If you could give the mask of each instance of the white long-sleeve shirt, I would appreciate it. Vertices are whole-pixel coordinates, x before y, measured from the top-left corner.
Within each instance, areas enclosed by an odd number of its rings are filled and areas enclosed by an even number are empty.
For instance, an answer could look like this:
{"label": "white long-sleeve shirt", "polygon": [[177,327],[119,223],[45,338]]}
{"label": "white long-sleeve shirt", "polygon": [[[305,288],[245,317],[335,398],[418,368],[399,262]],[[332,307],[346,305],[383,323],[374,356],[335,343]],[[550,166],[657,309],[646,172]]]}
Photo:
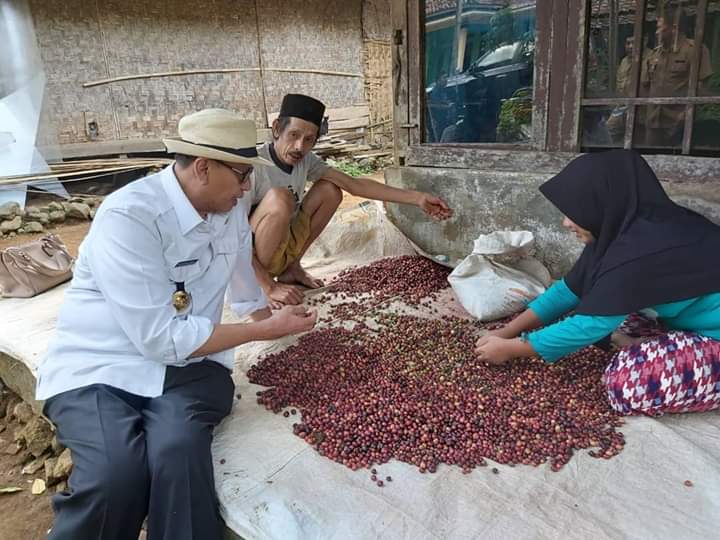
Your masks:
{"label": "white long-sleeve shirt", "polygon": [[[221,320],[225,294],[232,309],[241,317],[265,307],[267,300],[256,280],[252,266],[252,236],[245,205],[239,204],[228,214],[211,214],[204,221],[183,192],[170,165],[162,171],[132,183],[107,197],[99,209],[87,237],[81,244],[72,282],[66,292],[57,323],[56,333],[38,370],[37,399],[45,399],[62,392],[97,383],[110,385],[140,396],[154,397],[162,395],[166,366],[182,366],[205,359],[189,357],[210,337],[214,326]],[[192,299],[188,308],[178,313],[172,302],[178,283],[182,283]],[[232,369],[234,356],[230,350],[206,357]]]}

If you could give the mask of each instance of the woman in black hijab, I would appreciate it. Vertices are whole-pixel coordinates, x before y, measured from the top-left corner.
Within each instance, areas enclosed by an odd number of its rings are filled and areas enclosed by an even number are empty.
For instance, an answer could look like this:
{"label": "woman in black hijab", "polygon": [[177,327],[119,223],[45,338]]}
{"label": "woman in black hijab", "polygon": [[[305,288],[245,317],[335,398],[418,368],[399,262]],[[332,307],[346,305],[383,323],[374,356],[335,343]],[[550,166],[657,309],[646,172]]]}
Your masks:
{"label": "woman in black hijab", "polygon": [[[714,409],[720,402],[720,228],[702,216],[671,201],[647,163],[634,151],[617,150],[608,152],[584,155],[574,160],[561,172],[540,187],[540,191],[565,215],[563,222],[586,246],[579,259],[567,275],[530,304],[525,312],[502,328],[485,335],[478,341],[476,349],[479,359],[499,365],[517,357],[538,355],[549,363],[584,347],[608,338],[630,315],[639,312],[670,330],[644,342],[626,347],[614,356],[604,375],[611,405],[621,413],[641,412],[656,414]],[[571,311],[573,315],[556,322]]]}

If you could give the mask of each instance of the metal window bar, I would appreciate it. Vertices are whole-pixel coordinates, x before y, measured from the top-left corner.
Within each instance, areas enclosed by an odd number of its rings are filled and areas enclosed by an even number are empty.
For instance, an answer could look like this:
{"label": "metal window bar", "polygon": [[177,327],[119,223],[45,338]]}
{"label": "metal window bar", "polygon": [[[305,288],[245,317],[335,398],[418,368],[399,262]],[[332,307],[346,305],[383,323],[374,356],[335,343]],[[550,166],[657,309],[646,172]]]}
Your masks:
{"label": "metal window bar", "polygon": [[[698,81],[699,75],[699,67],[704,46],[704,31],[708,0],[699,0],[697,8],[694,41],[695,45],[693,55],[690,72],[690,82],[688,92],[688,97],[693,97],[697,96]],[[682,154],[687,156],[690,152],[694,122],[695,104],[692,102],[686,104],[685,120],[682,144]]]}
{"label": "metal window bar", "polygon": [[[608,75],[608,80],[609,90],[614,94],[616,90],[616,77],[618,54],[617,38],[618,36],[619,6],[619,0],[609,0],[609,17],[608,40],[609,44],[608,51],[609,58]],[[591,9],[586,11],[590,13]]]}
{"label": "metal window bar", "polygon": [[[645,0],[636,0],[635,5],[635,18],[633,40],[633,46],[631,71],[630,75],[631,79],[631,94],[635,99],[639,94],[639,87],[641,68],[642,55],[644,48],[642,45],[642,35],[645,16]],[[624,149],[631,149],[634,135],[636,111],[636,103],[628,103],[626,112]]]}

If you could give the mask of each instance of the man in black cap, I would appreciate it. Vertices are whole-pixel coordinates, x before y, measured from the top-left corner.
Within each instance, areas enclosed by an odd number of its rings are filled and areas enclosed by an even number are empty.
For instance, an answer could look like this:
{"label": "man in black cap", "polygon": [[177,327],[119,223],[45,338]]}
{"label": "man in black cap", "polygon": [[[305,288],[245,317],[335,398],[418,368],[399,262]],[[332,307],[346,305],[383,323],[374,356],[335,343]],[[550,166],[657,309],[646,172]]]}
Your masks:
{"label": "man in black cap", "polygon": [[[418,206],[434,219],[447,219],[453,212],[441,198],[426,193],[390,187],[367,178],[353,178],[325,163],[311,151],[319,136],[325,110],[324,104],[311,97],[298,94],[287,94],[283,99],[279,116],[272,124],[273,142],[262,146],[258,151],[259,155],[274,162],[276,167],[256,168],[248,200],[252,206],[250,220],[254,235],[256,276],[274,308],[284,304],[300,304],[303,298],[302,292],[293,284],[314,288],[322,286],[322,282],[312,277],[302,268],[300,261],[307,249],[328,224],[343,198],[343,191],[364,198]],[[314,182],[312,187],[305,193],[306,181]]]}

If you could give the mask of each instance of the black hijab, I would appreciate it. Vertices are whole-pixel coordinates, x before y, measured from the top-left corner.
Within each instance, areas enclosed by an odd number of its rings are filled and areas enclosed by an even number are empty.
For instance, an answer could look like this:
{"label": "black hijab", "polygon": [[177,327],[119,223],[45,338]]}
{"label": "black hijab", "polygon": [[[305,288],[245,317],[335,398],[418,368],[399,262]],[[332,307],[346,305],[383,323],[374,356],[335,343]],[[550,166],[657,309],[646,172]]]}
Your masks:
{"label": "black hijab", "polygon": [[655,305],[683,300],[720,291],[720,228],[702,216],[671,201],[648,164],[636,151],[614,150],[608,152],[588,154],[576,158],[558,174],[540,187],[542,194],[570,219],[593,234],[595,241],[587,246],[574,266],[565,277],[566,284],[581,300],[575,312],[590,315],[622,315]]}

